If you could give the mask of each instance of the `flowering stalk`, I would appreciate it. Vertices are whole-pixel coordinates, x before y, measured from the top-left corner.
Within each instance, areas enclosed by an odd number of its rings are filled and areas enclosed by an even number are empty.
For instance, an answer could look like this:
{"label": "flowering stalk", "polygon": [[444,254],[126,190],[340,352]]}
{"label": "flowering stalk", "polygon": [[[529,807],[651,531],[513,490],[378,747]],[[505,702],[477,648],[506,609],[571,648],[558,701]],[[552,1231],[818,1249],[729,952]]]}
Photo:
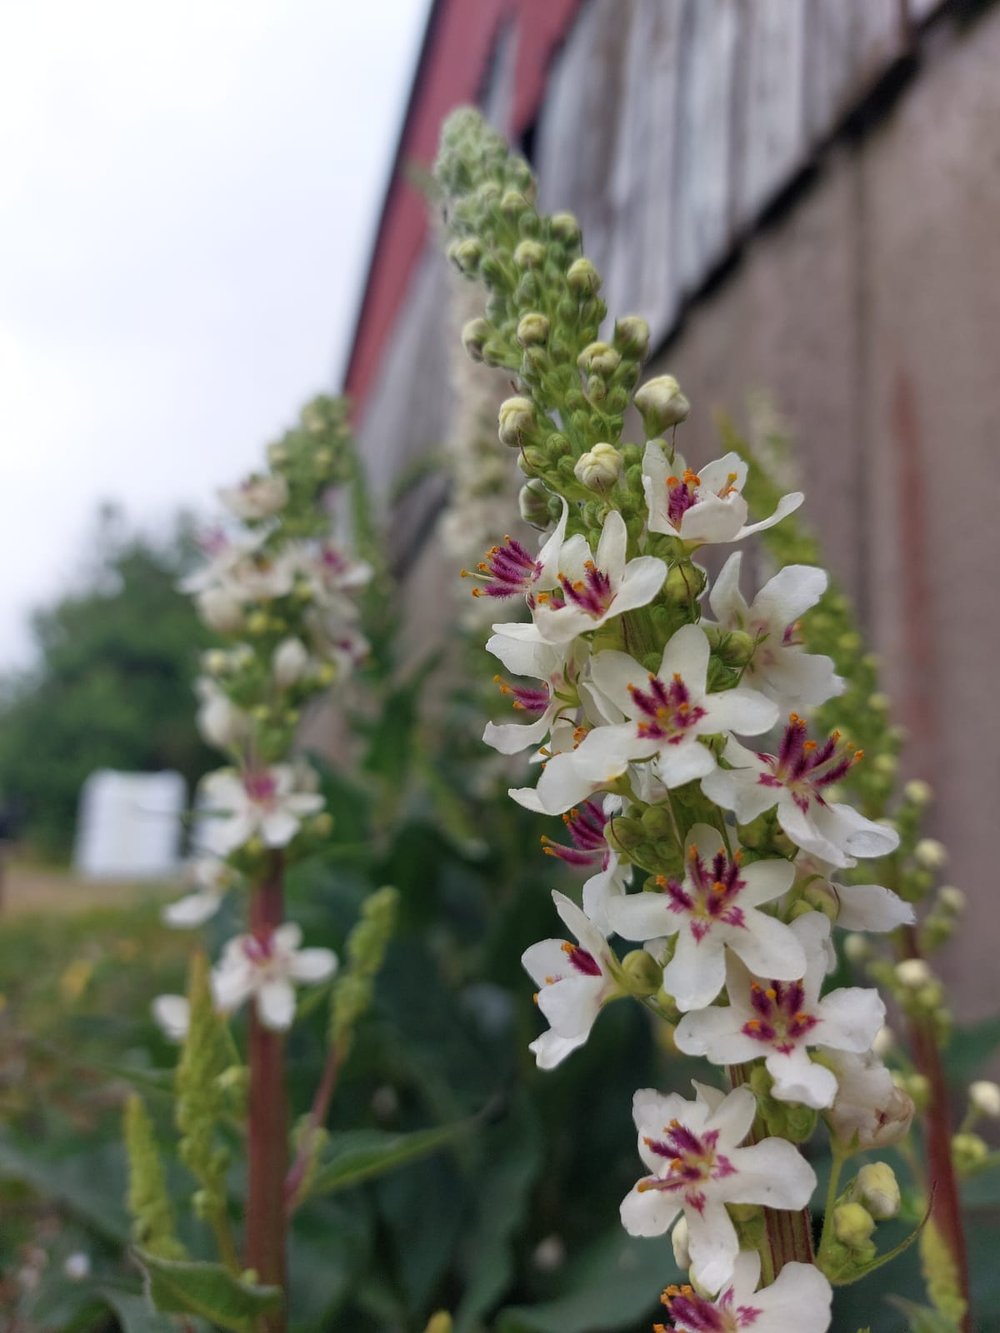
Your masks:
{"label": "flowering stalk", "polygon": [[[356,599],[372,574],[369,566],[351,558],[332,541],[324,496],[332,484],[352,479],[344,405],[322,397],[307,406],[298,427],[268,449],[269,468],[220,493],[231,519],[205,541],[206,564],[185,582],[205,622],[229,643],[204,654],[198,721],[205,738],[227,754],[231,764],[202,780],[190,873],[192,891],[166,908],[166,921],[175,926],[198,926],[215,914],[227,892],[246,891],[246,929],[227,942],[207,984],[196,969],[190,998],[159,997],[155,1012],[184,1047],[178,1071],[178,1125],[182,1132],[181,1155],[201,1185],[194,1206],[213,1226],[223,1264],[240,1290],[233,1298],[271,1333],[286,1328],[287,1198],[302,1198],[321,1143],[321,1127],[332,1093],[332,1079],[323,1076],[310,1129],[301,1136],[289,1175],[289,1111],[284,1038],[296,1015],[296,986],[328,983],[338,968],[338,958],[327,948],[303,947],[300,927],[285,917],[285,868],[317,847],[331,829],[315,772],[293,753],[302,711],[320,693],[345,679],[367,650]],[[229,1233],[225,1172],[229,1156],[215,1132],[234,1113],[233,1097],[244,1085],[248,1187],[242,1276]],[[224,1020],[249,1002],[246,1081]],[[366,961],[369,990],[392,924],[391,903],[377,920]],[[349,965],[331,994],[357,987],[358,959],[352,942],[369,920],[369,912],[348,942]],[[347,1048],[344,1035],[329,1045],[334,1069]]]}
{"label": "flowering stalk", "polygon": [[[505,754],[534,751],[539,780],[509,792],[525,808],[567,821],[573,846],[545,840],[548,853],[591,868],[580,907],[560,893],[553,898],[570,938],[542,940],[523,955],[547,1029],[531,1044],[539,1066],[551,1069],[581,1045],[604,1007],[630,995],[672,1026],[677,1048],[732,1072],[730,1092],[696,1082],[694,1100],[641,1088],[632,1101],[644,1174],[621,1205],[622,1223],[631,1234],[655,1236],[673,1228],[675,1253],[691,1283],[663,1293],[671,1325],[682,1330],[754,1327],[756,1333],[828,1329],[833,1285],[857,1281],[895,1256],[879,1252],[872,1233],[899,1208],[898,1190],[863,1170],[842,1188],[841,1169],[854,1153],[900,1140],[908,1131],[914,1104],[873,1050],[886,1010],[876,989],[827,986],[835,958],[832,928],[889,933],[913,925],[912,895],[861,880],[858,863],[899,849],[906,809],[887,817],[892,782],[878,753],[867,780],[856,735],[825,721],[849,687],[829,652],[814,652],[808,625],[829,584],[813,557],[787,563],[751,597],[744,596],[740,550],[730,554],[714,584],[695,557],[704,546],[740,543],[757,533],[777,534],[804,497],[776,492],[758,505],[748,462],[734,449],[694,467],[681,456],[675,437],[690,405],[670,375],[639,383],[649,333],[641,318],[619,319],[603,342],[600,276],[581,252],[579,227],[569,214],[538,215],[530,169],[471,111],[447,122],[437,168],[456,267],[488,288],[487,312],[462,331],[467,352],[515,377],[517,392],[500,406],[498,434],[527,478],[521,508],[544,533],[537,553],[512,539],[492,546],[479,566],[477,594],[499,607],[488,648],[514,679],[501,685],[526,723],[489,723],[483,739]],[[823,1121],[837,1168],[815,1257],[808,1204],[817,1179],[800,1150]],[[630,403],[643,421],[643,444],[622,436]],[[503,618],[501,606],[524,607],[527,619]],[[635,945],[623,956],[611,941],[616,936]],[[843,798],[860,792],[860,809]]]}

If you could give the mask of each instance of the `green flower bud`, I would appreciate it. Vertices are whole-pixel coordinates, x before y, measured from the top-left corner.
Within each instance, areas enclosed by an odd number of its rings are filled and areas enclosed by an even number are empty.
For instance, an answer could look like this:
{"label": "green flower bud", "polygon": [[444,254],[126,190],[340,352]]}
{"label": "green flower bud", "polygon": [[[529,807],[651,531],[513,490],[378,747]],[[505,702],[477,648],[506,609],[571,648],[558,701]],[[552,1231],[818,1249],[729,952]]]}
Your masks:
{"label": "green flower bud", "polygon": [[548,338],[550,326],[549,320],[545,315],[538,312],[529,312],[522,316],[518,323],[516,336],[519,344],[523,347],[535,344],[544,344]]}
{"label": "green flower bud", "polygon": [[933,792],[929,784],[923,780],[915,779],[906,783],[904,790],[905,799],[912,804],[922,807],[930,804],[933,798]]}
{"label": "green flower bud", "polygon": [[589,296],[596,295],[601,285],[601,278],[593,264],[587,258],[581,257],[572,262],[567,272],[567,282],[570,289],[576,296]]}
{"label": "green flower bud", "polygon": [[595,490],[605,490],[614,485],[622,471],[622,459],[615,447],[609,443],[600,442],[578,459],[573,468],[574,475],[583,485]]}
{"label": "green flower bud", "polygon": [[605,836],[611,847],[621,853],[628,854],[629,850],[639,847],[648,840],[648,836],[639,820],[625,817],[616,817],[607,824],[605,831]]}
{"label": "green flower bud", "polygon": [[850,1250],[861,1251],[869,1248],[871,1236],[875,1228],[875,1220],[864,1206],[858,1203],[849,1202],[836,1205],[833,1214],[833,1231],[838,1241]]}
{"label": "green flower bud", "polygon": [[924,959],[916,958],[910,958],[902,961],[895,966],[895,975],[898,983],[907,990],[917,990],[925,986],[934,979],[930,968]]}
{"label": "green flower bud", "polygon": [[952,1142],[952,1156],[956,1169],[963,1174],[971,1173],[985,1161],[989,1154],[988,1146],[979,1135],[967,1132],[954,1135]]}
{"label": "green flower bud", "polygon": [[484,358],[484,346],[492,331],[490,324],[482,317],[469,320],[463,327],[461,334],[461,338],[465,351],[473,361],[482,362]]}
{"label": "green flower bud", "polygon": [[898,1215],[901,1200],[899,1186],[892,1168],[885,1162],[871,1162],[861,1168],[849,1192],[852,1200],[862,1204],[876,1221],[886,1221]]}
{"label": "green flower bud", "polygon": [[936,870],[943,868],[948,859],[947,850],[943,844],[937,840],[929,838],[919,840],[914,850],[914,856],[918,864],[925,869]]}
{"label": "green flower bud", "polygon": [[550,498],[552,494],[540,479],[536,478],[527,482],[521,489],[518,496],[518,505],[521,518],[530,525],[542,529],[547,528],[551,521],[549,506]]}
{"label": "green flower bud", "polygon": [[536,433],[536,423],[533,403],[525,397],[516,396],[505,400],[500,407],[498,417],[498,433],[501,442],[509,447],[520,448]]}
{"label": "green flower bud", "polygon": [[590,344],[581,351],[577,358],[577,366],[584,374],[593,375],[603,379],[614,373],[621,361],[621,354],[608,344],[598,341]]}
{"label": "green flower bud", "polygon": [[857,933],[850,933],[844,939],[843,944],[844,954],[851,963],[859,964],[868,958],[871,952],[870,943],[864,935]]}
{"label": "green flower bud", "polygon": [[839,902],[829,884],[821,880],[814,880],[804,891],[803,900],[809,908],[820,912],[832,922],[836,920],[839,910]]}
{"label": "green flower bud", "polygon": [[581,233],[579,224],[575,216],[568,212],[559,212],[550,217],[550,227],[553,237],[565,244],[575,244],[580,241]]}
{"label": "green flower bud", "polygon": [[522,193],[514,189],[508,189],[503,194],[500,200],[500,208],[503,213],[509,216],[514,216],[527,210],[529,206],[528,201]]}
{"label": "green flower bud", "polygon": [[521,269],[532,269],[540,267],[545,261],[546,253],[545,246],[536,240],[530,239],[525,239],[518,244],[513,253],[513,260],[516,266]]}
{"label": "green flower bud", "polygon": [[613,340],[615,346],[624,355],[636,360],[643,360],[648,355],[650,339],[650,331],[648,323],[639,316],[628,316],[616,321]]}
{"label": "green flower bud", "polygon": [[941,886],[938,892],[938,899],[940,907],[949,914],[958,915],[962,913],[967,905],[967,898],[962,890],[952,885]]}
{"label": "green flower bud", "polygon": [[674,376],[665,375],[653,378],[641,386],[634,395],[634,403],[642,418],[647,437],[652,438],[660,435],[666,430],[684,421],[690,413],[690,404]]}
{"label": "green flower bud", "polygon": [[670,567],[663,589],[663,594],[667,600],[678,605],[688,605],[699,596],[705,586],[706,578],[705,574],[693,564],[686,563]]}
{"label": "green flower bud", "polygon": [[444,1311],[437,1311],[431,1318],[425,1328],[425,1333],[452,1333],[453,1323],[451,1315]]}
{"label": "green flower bud", "polygon": [[631,994],[642,997],[655,994],[661,987],[663,979],[663,969],[645,949],[635,949],[626,954],[622,961],[622,970],[625,984]]}
{"label": "green flower bud", "polygon": [[482,256],[482,248],[480,242],[470,237],[453,243],[448,249],[448,257],[462,273],[469,275],[476,275]]}

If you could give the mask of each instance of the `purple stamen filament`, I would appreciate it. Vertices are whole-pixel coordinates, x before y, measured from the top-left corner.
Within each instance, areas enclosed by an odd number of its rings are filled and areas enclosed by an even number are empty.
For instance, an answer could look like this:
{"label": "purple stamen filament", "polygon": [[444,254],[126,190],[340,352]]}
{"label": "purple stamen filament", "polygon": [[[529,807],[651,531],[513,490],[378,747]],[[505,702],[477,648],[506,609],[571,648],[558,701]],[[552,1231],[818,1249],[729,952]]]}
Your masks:
{"label": "purple stamen filament", "polygon": [[676,746],[683,738],[685,733],[705,716],[706,710],[700,705],[692,705],[689,690],[679,673],[674,673],[669,685],[651,672],[648,677],[648,690],[644,691],[632,685],[628,687],[634,706],[644,716],[637,721],[637,736],[643,739],[657,739]]}
{"label": "purple stamen filament", "polygon": [[742,1028],[743,1033],[762,1043],[771,1045],[782,1054],[789,1054],[817,1024],[819,1019],[804,1010],[805,995],[801,981],[782,982],[773,979],[767,987],[755,982],[751,984],[751,1004],[757,1016],[747,1021]]}
{"label": "purple stamen filament", "polygon": [[670,909],[677,914],[687,914],[690,918],[690,930],[699,943],[710,931],[714,922],[745,928],[745,915],[737,900],[746,883],[740,876],[740,852],[730,859],[721,848],[707,864],[694,846],[688,852],[687,874],[683,883],[659,875],[656,883],[667,895]]}

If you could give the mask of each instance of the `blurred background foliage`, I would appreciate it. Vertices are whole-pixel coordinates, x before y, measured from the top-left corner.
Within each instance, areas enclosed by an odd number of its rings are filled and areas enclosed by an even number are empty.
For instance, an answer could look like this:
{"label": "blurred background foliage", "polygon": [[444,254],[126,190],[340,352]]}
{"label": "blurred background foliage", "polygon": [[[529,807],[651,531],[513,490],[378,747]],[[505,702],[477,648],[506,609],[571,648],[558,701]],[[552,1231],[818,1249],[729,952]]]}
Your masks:
{"label": "blurred background foliage", "polygon": [[[299,1333],[421,1333],[435,1309],[452,1311],[457,1333],[649,1333],[661,1287],[678,1277],[668,1239],[629,1239],[618,1222],[618,1204],[640,1171],[629,1104],[637,1086],[684,1089],[704,1068],[670,1050],[638,1005],[612,1005],[586,1045],[555,1072],[539,1074],[527,1046],[541,1026],[519,955],[555,929],[550,890],[578,891],[573,871],[540,853],[539,834],[561,836],[505,796],[516,770],[480,743],[483,718],[493,704],[493,662],[471,637],[453,646],[448,658],[400,665],[391,589],[382,570],[369,609],[374,656],[344,709],[349,772],[317,757],[335,830],[325,849],[290,873],[289,910],[312,943],[340,949],[365,897],[383,883],[400,889],[401,920],[334,1100],[321,1189],[298,1211],[291,1240],[291,1326]],[[164,1333],[174,1325],[147,1309],[129,1253],[120,1108],[130,1090],[140,1090],[153,1114],[174,1200],[192,1253],[210,1250],[189,1209],[193,1181],[172,1154],[171,1083],[176,1054],[148,1016],[154,995],[182,989],[190,941],[159,923],[166,890],[144,889],[113,907],[0,918],[0,1316],[15,1333],[68,1330],[90,1333]],[[4,790],[24,794],[26,827],[44,850],[65,848],[79,782],[97,763],[139,768],[171,763],[193,778],[206,760],[193,733],[190,685],[202,633],[173,585],[190,549],[184,528],[167,548],[107,529],[94,579],[35,622],[42,655],[37,673],[6,692],[2,746]],[[973,1271],[981,1311],[1000,1311],[1000,1277],[995,1260],[1000,1193],[995,1175],[969,1186]],[[291,1033],[292,1097],[297,1113],[306,1108],[324,1062],[325,1005],[318,991]],[[891,1333],[908,1328],[908,1317],[865,1285],[838,1293],[836,1328]],[[1000,1041],[997,1023],[958,1035],[956,1073],[966,1079]],[[921,1299],[915,1250],[887,1270],[885,1288]],[[240,904],[231,901],[207,929],[210,951],[238,927]],[[376,539],[366,508],[355,504],[355,537],[369,557]],[[232,1172],[231,1211],[238,1220],[244,1181]],[[81,1253],[90,1259],[84,1278],[66,1260]],[[981,1329],[1000,1328],[988,1313]]]}
{"label": "blurred background foliage", "polygon": [[135,771],[178,770],[190,784],[216,763],[195,729],[191,685],[199,652],[209,641],[188,597],[177,590],[178,579],[197,555],[191,519],[180,514],[164,539],[132,532],[121,510],[105,504],[95,518],[93,535],[70,592],[32,616],[35,661],[29,669],[0,679],[0,809],[31,847],[46,858],[64,859],[70,852],[80,788],[88,775],[98,767]]}

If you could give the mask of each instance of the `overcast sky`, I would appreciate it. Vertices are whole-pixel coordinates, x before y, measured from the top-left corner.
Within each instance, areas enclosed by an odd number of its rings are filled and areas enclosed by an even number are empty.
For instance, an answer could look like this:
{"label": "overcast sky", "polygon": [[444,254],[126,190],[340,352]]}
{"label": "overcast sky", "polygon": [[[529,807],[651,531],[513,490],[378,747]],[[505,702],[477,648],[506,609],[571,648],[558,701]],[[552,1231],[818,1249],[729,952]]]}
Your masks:
{"label": "overcast sky", "polygon": [[248,471],[310,393],[335,386],[342,365],[379,208],[430,0],[97,0],[15,0],[0,6],[0,452],[0,670],[28,660],[27,610],[71,581],[100,499],[119,500],[135,522],[152,528],[180,505],[206,507],[214,489]]}

